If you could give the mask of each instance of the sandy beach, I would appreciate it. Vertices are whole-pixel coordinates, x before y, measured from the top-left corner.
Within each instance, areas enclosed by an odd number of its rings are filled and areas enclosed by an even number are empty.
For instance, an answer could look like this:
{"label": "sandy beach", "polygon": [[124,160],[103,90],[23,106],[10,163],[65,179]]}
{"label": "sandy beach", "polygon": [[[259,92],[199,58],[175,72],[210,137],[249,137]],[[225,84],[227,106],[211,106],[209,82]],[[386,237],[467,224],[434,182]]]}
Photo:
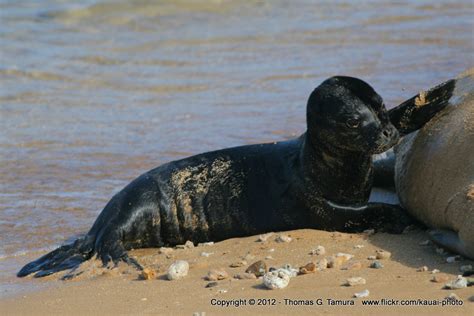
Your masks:
{"label": "sandy beach", "polygon": [[[4,315],[33,314],[37,315],[56,314],[78,315],[91,314],[156,314],[163,315],[176,314],[189,315],[198,312],[202,315],[237,314],[338,314],[342,313],[361,314],[397,314],[404,313],[466,315],[474,311],[474,294],[471,287],[455,290],[443,289],[444,283],[431,282],[434,276],[445,276],[449,280],[456,279],[461,266],[474,263],[467,260],[451,263],[446,262],[447,254],[438,254],[434,245],[422,245],[428,236],[420,228],[400,235],[377,233],[373,235],[364,234],[350,234],[312,230],[298,230],[281,233],[292,238],[291,242],[279,243],[274,240],[281,234],[276,232],[265,242],[258,242],[258,236],[232,239],[206,246],[201,246],[189,249],[176,249],[167,254],[159,254],[159,249],[146,249],[136,250],[131,252],[144,266],[158,271],[155,279],[141,280],[138,271],[123,266],[110,270],[100,268],[100,264],[94,261],[83,264],[81,275],[69,281],[59,280],[64,275],[53,275],[43,279],[27,279],[20,281],[41,283],[42,288],[37,291],[1,299],[1,310]],[[354,255],[353,261],[361,262],[361,268],[349,270],[333,268],[291,278],[288,287],[278,290],[269,290],[264,287],[261,279],[237,280],[232,276],[244,272],[248,265],[259,260],[264,260],[268,267],[278,267],[287,264],[298,267],[337,253],[346,253]],[[384,300],[385,304],[398,304],[409,304],[405,300],[437,300],[441,301],[451,293],[455,293],[462,300],[462,305],[436,306],[363,306],[362,300]],[[171,281],[166,279],[167,267],[176,260],[187,260],[190,265],[189,273],[184,279]],[[223,268],[229,273],[230,278],[219,281],[217,286],[206,288],[209,283],[205,278],[209,269]],[[383,269],[368,268],[373,261],[366,259],[380,249],[391,252],[391,258],[379,260]],[[344,286],[345,281],[352,277],[366,278],[366,285]],[[312,255],[311,251],[319,245],[325,246],[326,255]],[[353,298],[354,293],[369,290],[370,294],[366,299]],[[248,263],[236,269],[229,266],[244,259]],[[428,271],[416,271],[425,265]],[[439,269],[439,273],[432,274],[433,269]]]}

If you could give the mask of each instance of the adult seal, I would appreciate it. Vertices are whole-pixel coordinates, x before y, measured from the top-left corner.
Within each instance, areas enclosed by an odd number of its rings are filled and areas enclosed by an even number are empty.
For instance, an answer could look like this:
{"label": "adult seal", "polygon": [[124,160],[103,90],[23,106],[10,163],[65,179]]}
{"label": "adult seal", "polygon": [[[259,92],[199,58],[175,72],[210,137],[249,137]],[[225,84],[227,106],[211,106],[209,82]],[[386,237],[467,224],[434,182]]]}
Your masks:
{"label": "adult seal", "polygon": [[474,69],[455,79],[455,89],[447,107],[420,130],[406,137],[396,149],[395,179],[396,187],[402,205],[414,216],[432,229],[431,236],[434,241],[445,248],[474,260]]}
{"label": "adult seal", "polygon": [[244,146],[209,152],[162,165],[138,177],[109,201],[86,236],[59,248],[28,264],[17,273],[21,277],[34,273],[37,278],[74,267],[95,255],[106,265],[123,261],[141,268],[138,263],[127,255],[126,249],[182,244],[187,240],[199,242],[251,235],[270,231],[309,228],[355,232],[370,228],[379,228],[398,233],[410,220],[399,206],[380,203],[368,203],[373,178],[372,155],[383,152],[397,143],[400,135],[418,129],[445,105],[442,98],[425,107],[418,108],[410,101],[387,113],[381,97],[367,83],[355,78],[338,76],[326,80],[312,92],[307,103],[307,131],[296,139],[275,143]]}

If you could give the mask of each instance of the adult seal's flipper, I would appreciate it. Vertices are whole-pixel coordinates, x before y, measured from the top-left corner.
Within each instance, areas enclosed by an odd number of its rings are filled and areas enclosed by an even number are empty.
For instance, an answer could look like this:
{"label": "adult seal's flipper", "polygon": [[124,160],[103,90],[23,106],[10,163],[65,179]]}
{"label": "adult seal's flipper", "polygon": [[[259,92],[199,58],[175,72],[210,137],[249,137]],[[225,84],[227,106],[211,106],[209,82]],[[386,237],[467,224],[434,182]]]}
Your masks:
{"label": "adult seal's flipper", "polygon": [[467,258],[474,259],[468,252],[465,244],[456,232],[448,230],[442,230],[432,230],[429,232],[431,240],[438,245],[452,252],[457,253]]}
{"label": "adult seal's flipper", "polygon": [[408,134],[421,128],[440,111],[446,107],[449,103],[450,98],[452,97],[455,86],[456,80],[452,79],[441,84],[427,91],[423,91],[394,108],[389,111],[390,120],[402,136]]}
{"label": "adult seal's flipper", "polygon": [[[427,91],[422,91],[417,95],[407,100],[396,107],[388,111],[391,122],[397,129],[402,137],[421,128],[448,105],[454,91],[456,80],[452,79],[441,84]],[[380,187],[387,188],[395,186],[394,178],[395,170],[395,152],[391,149],[384,153],[374,156],[373,160],[374,166],[374,187]]]}

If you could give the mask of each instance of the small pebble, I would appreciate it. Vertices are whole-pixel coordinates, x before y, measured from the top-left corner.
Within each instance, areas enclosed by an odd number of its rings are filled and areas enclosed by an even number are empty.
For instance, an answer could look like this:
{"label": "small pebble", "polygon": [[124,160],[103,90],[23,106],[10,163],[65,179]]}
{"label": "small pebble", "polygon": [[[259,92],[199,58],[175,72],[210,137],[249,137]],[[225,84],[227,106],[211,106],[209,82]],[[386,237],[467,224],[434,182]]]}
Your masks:
{"label": "small pebble", "polygon": [[355,244],[354,249],[360,249],[364,248],[364,245],[356,245]]}
{"label": "small pebble", "polygon": [[219,294],[223,294],[228,292],[228,290],[222,289],[217,292]]}
{"label": "small pebble", "polygon": [[449,295],[445,297],[445,299],[457,301],[460,301],[461,299],[458,295],[454,293],[450,293]]}
{"label": "small pebble", "polygon": [[471,302],[474,302],[474,294],[473,296],[471,296],[467,299]]}
{"label": "small pebble", "polygon": [[384,267],[382,263],[378,261],[375,261],[371,263],[370,268],[378,269],[382,269]]}
{"label": "small pebble", "polygon": [[464,265],[459,268],[460,272],[464,273],[466,272],[473,271],[473,266],[471,265]]}
{"label": "small pebble", "polygon": [[317,260],[316,267],[317,265],[317,270],[322,271],[327,269],[328,265],[328,261],[325,257],[324,259],[322,259],[318,261]]}
{"label": "small pebble", "polygon": [[336,257],[344,257],[346,261],[350,260],[355,256],[350,254],[344,253],[338,253],[337,252]]}
{"label": "small pebble", "polygon": [[188,240],[189,241],[186,241],[184,245],[185,247],[186,248],[191,249],[189,248],[194,248],[195,246],[193,242]]}
{"label": "small pebble", "polygon": [[444,283],[449,281],[449,276],[442,274],[438,274],[434,276],[433,276],[431,280],[432,282],[439,283]]}
{"label": "small pebble", "polygon": [[311,250],[310,254],[313,255],[322,255],[326,254],[326,251],[324,246],[318,245],[315,249]]}
{"label": "small pebble", "polygon": [[415,271],[420,272],[424,272],[428,271],[428,267],[427,266],[423,266],[416,269],[418,270]]}
{"label": "small pebble", "polygon": [[247,262],[243,260],[235,262],[234,262],[230,264],[230,267],[235,268],[241,267],[247,265]]}
{"label": "small pebble", "polygon": [[360,270],[362,267],[362,263],[359,261],[350,261],[343,265],[341,269],[344,270]]}
{"label": "small pebble", "polygon": [[290,279],[290,278],[287,274],[280,270],[270,272],[266,273],[263,277],[263,283],[266,288],[274,290],[275,289],[282,289],[288,286]]}
{"label": "small pebble", "polygon": [[466,288],[467,286],[467,279],[459,275],[456,279],[446,284],[445,283],[445,288],[448,289],[457,289]]}
{"label": "small pebble", "polygon": [[167,276],[169,280],[177,280],[185,277],[188,273],[189,269],[189,265],[187,261],[179,260],[169,266]]}
{"label": "small pebble", "polygon": [[370,260],[376,260],[377,259],[376,256],[370,255],[372,256],[368,256],[367,259]]}
{"label": "small pebble", "polygon": [[290,277],[296,277],[298,274],[299,270],[294,268],[289,264],[285,264],[279,269],[277,270],[280,270],[287,274]]}
{"label": "small pebble", "polygon": [[156,277],[156,271],[152,269],[148,268],[146,268],[141,272],[140,277],[143,280],[148,280],[155,279]]}
{"label": "small pebble", "polygon": [[341,256],[339,257],[331,256],[327,258],[328,263],[326,267],[331,268],[338,269],[347,261],[345,257]]}
{"label": "small pebble", "polygon": [[286,235],[279,235],[275,240],[276,242],[283,243],[288,243],[292,241],[292,238]]}
{"label": "small pebble", "polygon": [[217,286],[218,286],[219,283],[217,282],[208,282],[210,283],[206,284],[205,288],[211,288]]}
{"label": "small pebble", "polygon": [[251,273],[255,275],[257,277],[263,276],[268,270],[265,262],[260,260],[252,264],[247,268],[245,272],[247,273]]}
{"label": "small pebble", "polygon": [[447,257],[446,260],[447,263],[455,263],[455,262],[460,260],[460,256],[449,256],[451,257]]}
{"label": "small pebble", "polygon": [[375,234],[375,229],[368,229],[366,230],[365,230],[362,232],[370,236],[371,235]]}
{"label": "small pebble", "polygon": [[276,249],[272,248],[267,251],[269,252],[274,252],[275,250]]}
{"label": "small pebble", "polygon": [[164,254],[167,255],[171,254],[174,250],[173,248],[165,247],[161,247],[158,249],[158,253],[160,254]]}
{"label": "small pebble", "polygon": [[201,252],[200,256],[201,255],[203,257],[208,257],[213,254],[215,253]]}
{"label": "small pebble", "polygon": [[315,263],[311,262],[299,268],[299,273],[302,274],[308,274],[313,273],[317,271],[317,267]]}
{"label": "small pebble", "polygon": [[214,281],[223,280],[229,278],[229,275],[224,269],[220,268],[221,269],[211,269],[208,273],[206,277],[206,280],[210,281]]}
{"label": "small pebble", "polygon": [[387,251],[383,250],[376,250],[376,258],[380,260],[385,260],[390,258],[391,257],[391,253]]}
{"label": "small pebble", "polygon": [[275,233],[272,232],[268,233],[260,235],[257,241],[260,242],[266,242],[270,237],[274,235],[274,234]]}
{"label": "small pebble", "polygon": [[437,269],[433,269],[430,273],[432,274],[436,274],[440,272],[441,271]]}
{"label": "small pebble", "polygon": [[257,279],[257,278],[254,274],[250,273],[240,273],[242,274],[237,274],[233,277],[236,279],[242,280],[247,279]]}
{"label": "small pebble", "polygon": [[147,301],[147,298],[141,298],[141,301]]}
{"label": "small pebble", "polygon": [[265,260],[273,260],[275,259],[271,256],[267,256],[266,255]]}
{"label": "small pebble", "polygon": [[355,298],[363,298],[368,297],[370,293],[369,290],[364,290],[364,291],[356,293],[354,295]]}
{"label": "small pebble", "polygon": [[198,247],[211,246],[215,245],[214,244],[214,242],[210,241],[211,242],[198,243]]}
{"label": "small pebble", "polygon": [[427,246],[431,244],[431,241],[429,240],[426,240],[422,241],[418,244],[421,246]]}
{"label": "small pebble", "polygon": [[345,283],[343,284],[346,286],[365,285],[366,284],[366,280],[364,278],[360,277],[354,277],[347,279]]}

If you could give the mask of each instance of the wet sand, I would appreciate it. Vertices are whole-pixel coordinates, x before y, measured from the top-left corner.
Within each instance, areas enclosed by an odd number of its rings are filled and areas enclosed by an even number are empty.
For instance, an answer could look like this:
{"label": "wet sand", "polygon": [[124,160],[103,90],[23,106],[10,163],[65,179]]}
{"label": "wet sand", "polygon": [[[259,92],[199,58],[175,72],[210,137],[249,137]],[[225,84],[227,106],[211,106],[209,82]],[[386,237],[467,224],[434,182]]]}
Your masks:
{"label": "wet sand", "polygon": [[[203,312],[207,315],[240,314],[339,314],[343,313],[358,314],[374,314],[379,313],[396,315],[401,313],[466,315],[474,312],[473,292],[472,287],[456,290],[442,290],[444,283],[431,282],[433,269],[440,269],[439,275],[446,275],[452,280],[458,275],[460,266],[474,263],[467,260],[446,264],[446,255],[437,254],[433,245],[419,245],[428,238],[422,230],[416,230],[400,235],[378,233],[374,235],[337,233],[314,230],[298,230],[283,233],[294,239],[288,243],[278,243],[274,241],[277,233],[264,242],[258,242],[258,236],[226,240],[210,246],[174,250],[168,258],[165,254],[158,254],[158,249],[135,250],[131,253],[143,264],[158,271],[156,279],[140,281],[138,271],[123,266],[114,270],[103,270],[90,263],[85,264],[84,273],[73,280],[61,281],[58,274],[34,281],[45,286],[42,290],[15,297],[2,299],[0,305],[4,314],[64,314],[73,315],[96,314],[177,314],[190,315],[196,312]],[[247,256],[248,265],[259,260],[264,260],[268,266],[278,267],[288,263],[296,267],[340,252],[352,254],[354,259],[362,263],[362,268],[358,270],[329,269],[312,274],[302,275],[292,278],[288,287],[280,290],[268,290],[261,286],[262,280],[243,280],[229,279],[218,281],[218,287],[204,288],[210,282],[203,279],[211,268],[224,268],[231,276],[244,272],[247,266],[230,268],[230,264]],[[422,300],[442,300],[451,293],[456,293],[463,302],[463,306],[398,306],[370,307],[362,305],[362,299],[354,299],[353,294],[367,289],[371,292],[367,299]],[[180,280],[168,281],[165,277],[167,267],[176,260],[186,260],[191,264],[188,276]],[[385,268],[373,269],[368,267],[372,261],[367,259],[379,249],[392,252],[392,258],[380,261]],[[341,285],[350,277],[364,277],[367,284],[349,287]],[[245,299],[247,305],[226,307],[213,305],[218,301],[222,303]],[[265,306],[250,306],[250,299],[268,299],[271,304],[274,298],[275,305]],[[313,300],[314,306],[291,305],[288,300]],[[309,251],[322,244],[326,249],[326,255],[311,255]],[[353,302],[354,306],[330,305],[328,299]],[[420,266],[427,266],[429,271],[417,272]],[[202,252],[211,253],[209,257],[200,256]],[[320,298],[323,305],[316,305]],[[363,248],[354,248],[360,244]],[[274,259],[265,259],[268,255]]]}

